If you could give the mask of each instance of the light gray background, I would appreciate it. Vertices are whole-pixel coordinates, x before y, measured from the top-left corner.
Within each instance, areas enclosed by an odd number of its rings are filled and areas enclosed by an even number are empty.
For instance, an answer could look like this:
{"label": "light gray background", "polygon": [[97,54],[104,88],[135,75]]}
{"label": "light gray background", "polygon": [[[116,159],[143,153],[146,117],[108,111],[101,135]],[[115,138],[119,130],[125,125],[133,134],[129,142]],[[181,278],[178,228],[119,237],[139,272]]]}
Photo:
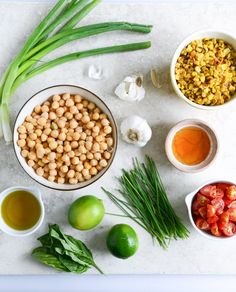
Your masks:
{"label": "light gray background", "polygon": [[[229,114],[233,109],[221,110],[213,113],[203,112],[193,109],[179,100],[173,93],[168,81],[168,66],[176,45],[188,34],[199,29],[212,27],[232,31],[235,26],[235,18],[236,6],[228,2],[221,6],[218,2],[194,3],[186,2],[179,4],[170,1],[151,4],[149,0],[147,4],[125,4],[117,5],[106,3],[97,8],[96,12],[86,18],[85,22],[104,21],[104,14],[107,20],[127,20],[154,24],[153,33],[149,36],[137,35],[138,39],[152,38],[153,46],[149,51],[119,55],[107,56],[75,62],[53,70],[35,78],[20,88],[14,98],[14,103],[11,108],[14,117],[24,101],[39,89],[57,83],[64,83],[79,84],[95,91],[109,104],[118,121],[130,112],[142,115],[147,118],[153,128],[154,136],[147,148],[141,151],[121,142],[112,170],[101,180],[86,190],[64,194],[50,191],[42,188],[47,212],[46,222],[59,222],[67,232],[85,240],[94,251],[97,262],[107,273],[184,273],[235,273],[235,264],[236,255],[233,253],[235,242],[221,244],[206,241],[193,231],[189,224],[183,200],[184,196],[194,188],[208,179],[219,177],[231,178],[235,172],[235,160],[231,157],[236,145],[236,141],[230,129],[235,122],[234,116]],[[135,226],[140,238],[140,249],[136,256],[127,261],[123,262],[112,257],[99,248],[105,244],[101,235],[113,224],[121,220],[116,218],[106,217],[98,231],[85,234],[74,231],[67,226],[65,218],[68,204],[79,195],[91,193],[104,197],[107,210],[112,211],[117,211],[114,207],[102,194],[99,189],[100,185],[109,186],[109,180],[118,173],[121,166],[130,166],[130,153],[140,155],[144,153],[150,153],[157,162],[165,184],[176,210],[188,225],[191,230],[191,238],[186,241],[173,242],[167,252],[163,252],[158,246],[153,246],[149,236]],[[173,169],[168,162],[163,152],[163,143],[168,130],[172,124],[187,117],[194,117],[201,118],[209,122],[216,128],[221,140],[221,153],[215,165],[203,173],[189,176]],[[33,4],[5,5],[0,3],[0,34],[5,41],[1,43],[1,60],[8,62],[11,57],[18,49],[23,40],[22,35],[27,34],[38,21],[46,7],[38,4],[37,13]],[[2,250],[0,272],[6,274],[33,273],[37,274],[54,272],[32,262],[28,254],[32,247],[37,245],[36,237],[47,229],[45,225],[33,238],[14,240],[5,235],[1,236],[0,246]],[[157,67],[162,74],[163,88],[155,92],[147,78],[147,98],[138,105],[130,105],[117,100],[112,94],[114,86],[125,76],[133,72],[140,72],[147,74],[152,66]],[[32,184],[31,180],[27,178],[18,165],[11,148],[1,144],[1,150],[0,161],[5,167],[0,169],[1,184],[2,188],[12,185],[12,181],[6,180],[4,174],[15,178],[14,184]],[[90,81],[85,74],[88,64],[102,64],[107,77],[101,82]],[[104,44],[106,37],[98,37],[95,42],[91,38],[91,44],[99,46]],[[111,34],[112,42],[125,40],[120,34]],[[93,277],[94,286],[106,284],[101,278]],[[82,276],[79,283],[88,284],[90,276]],[[143,282],[135,278],[136,285],[140,288]],[[69,277],[70,282],[76,282],[78,277]],[[80,43],[82,48],[88,46],[88,41]],[[9,21],[15,24],[11,26],[11,34],[9,35]],[[12,160],[5,160],[6,154],[12,156]],[[129,157],[121,163],[118,157]],[[64,276],[60,276],[56,281],[62,283]],[[152,281],[166,281],[162,276],[159,280],[152,278]],[[109,14],[111,5],[113,11],[117,9],[115,14]],[[172,181],[181,181],[181,185],[175,185]],[[74,44],[70,49],[77,50],[78,46]],[[68,50],[58,50],[58,55]],[[99,240],[93,240],[97,232]],[[180,281],[184,278],[176,278],[172,281]],[[137,40],[136,36],[130,36],[130,39]],[[2,284],[6,283],[6,279],[1,278]],[[5,66],[1,63],[0,71]],[[125,278],[125,283],[132,279]],[[63,75],[57,74],[63,70]],[[154,105],[156,112],[152,111]],[[106,280],[111,282],[111,277]],[[214,278],[208,278],[209,282]],[[51,278],[46,279],[50,282]]]}

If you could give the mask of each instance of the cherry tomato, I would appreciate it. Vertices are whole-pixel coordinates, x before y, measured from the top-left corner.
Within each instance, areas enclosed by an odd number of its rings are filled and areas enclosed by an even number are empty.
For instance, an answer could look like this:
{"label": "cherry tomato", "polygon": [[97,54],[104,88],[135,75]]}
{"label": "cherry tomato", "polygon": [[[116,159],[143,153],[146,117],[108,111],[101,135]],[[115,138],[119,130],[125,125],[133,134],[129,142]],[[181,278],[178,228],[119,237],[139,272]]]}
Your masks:
{"label": "cherry tomato", "polygon": [[230,222],[226,224],[222,230],[225,235],[229,237],[234,235],[234,234],[236,230],[236,225],[234,223]]}
{"label": "cherry tomato", "polygon": [[205,206],[211,201],[209,199],[200,193],[198,193],[197,196],[197,201],[200,206]]}
{"label": "cherry tomato", "polygon": [[214,216],[216,212],[216,209],[214,208],[215,207],[210,204],[207,204],[207,218]]}
{"label": "cherry tomato", "polygon": [[228,206],[228,208],[236,208],[236,201],[234,201],[230,202],[230,204]]}
{"label": "cherry tomato", "polygon": [[226,211],[220,215],[220,220],[219,218],[218,225],[221,230],[222,229],[226,226],[225,225],[229,223],[229,213]]}
{"label": "cherry tomato", "polygon": [[205,196],[210,198],[214,198],[215,196],[214,192],[216,191],[216,186],[208,185],[200,189],[200,193]]}
{"label": "cherry tomato", "polygon": [[225,193],[227,189],[229,186],[229,184],[223,183],[218,183],[217,182],[216,187],[220,189]]}
{"label": "cherry tomato", "polygon": [[227,207],[233,202],[231,200],[226,197],[223,198],[226,208]]}
{"label": "cherry tomato", "polygon": [[199,215],[199,213],[198,209],[201,207],[198,202],[197,199],[195,199],[192,204],[192,211],[194,215]]}
{"label": "cherry tomato", "polygon": [[229,199],[232,201],[232,200],[236,200],[236,187],[235,185],[230,185],[227,189],[226,191],[226,195],[228,198]]}
{"label": "cherry tomato", "polygon": [[222,214],[224,210],[225,204],[223,200],[224,199],[218,198],[216,198],[212,200],[211,203],[215,208],[216,210],[216,215],[218,215]]}
{"label": "cherry tomato", "polygon": [[224,196],[224,191],[222,189],[218,188],[216,188],[216,198],[223,198]]}
{"label": "cherry tomato", "polygon": [[199,229],[204,230],[209,230],[210,226],[207,222],[207,221],[202,218],[201,219],[200,217],[196,219],[195,222],[196,225]]}
{"label": "cherry tomato", "polygon": [[209,218],[207,218],[207,222],[210,224],[216,223],[219,219],[219,217],[215,215]]}
{"label": "cherry tomato", "polygon": [[236,222],[236,208],[229,208],[227,212],[229,213],[229,220],[235,222]]}
{"label": "cherry tomato", "polygon": [[202,218],[206,219],[207,217],[207,207],[200,207],[198,210],[199,213]]}
{"label": "cherry tomato", "polygon": [[211,233],[215,236],[219,237],[223,235],[222,234],[218,227],[217,223],[213,223],[211,226]]}

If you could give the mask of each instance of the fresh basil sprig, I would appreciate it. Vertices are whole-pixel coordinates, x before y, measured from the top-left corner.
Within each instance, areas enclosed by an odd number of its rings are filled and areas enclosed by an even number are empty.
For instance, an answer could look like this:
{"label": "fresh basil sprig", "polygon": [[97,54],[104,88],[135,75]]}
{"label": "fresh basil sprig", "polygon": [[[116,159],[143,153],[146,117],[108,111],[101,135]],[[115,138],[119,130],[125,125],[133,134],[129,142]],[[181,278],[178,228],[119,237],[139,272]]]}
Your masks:
{"label": "fresh basil sprig", "polygon": [[42,245],[41,247],[37,247],[32,251],[32,255],[35,259],[44,264],[65,272],[71,272],[79,274],[86,272],[89,268],[93,267],[97,270],[102,274],[103,273],[94,262],[92,253],[86,246],[83,242],[61,232],[60,227],[56,224],[52,224],[54,225],[49,225],[49,232],[38,239]]}

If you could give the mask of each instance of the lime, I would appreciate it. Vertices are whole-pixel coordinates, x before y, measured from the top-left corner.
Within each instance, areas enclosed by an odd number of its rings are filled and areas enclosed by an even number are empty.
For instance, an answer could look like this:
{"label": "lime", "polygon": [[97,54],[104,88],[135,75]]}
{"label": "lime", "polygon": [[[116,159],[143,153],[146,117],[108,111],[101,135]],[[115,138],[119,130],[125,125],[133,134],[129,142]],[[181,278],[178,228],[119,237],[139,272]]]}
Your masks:
{"label": "lime", "polygon": [[104,206],[102,200],[101,200],[94,196],[88,195],[79,198],[73,202],[69,209],[68,214],[68,220],[72,227],[73,227],[80,230],[88,230],[93,228],[99,224],[102,220],[104,216]]}
{"label": "lime", "polygon": [[110,252],[115,256],[122,259],[126,259],[134,255],[138,248],[138,238],[136,233],[132,227],[126,224],[118,224],[114,226],[113,226],[109,232],[107,238],[107,246]]}

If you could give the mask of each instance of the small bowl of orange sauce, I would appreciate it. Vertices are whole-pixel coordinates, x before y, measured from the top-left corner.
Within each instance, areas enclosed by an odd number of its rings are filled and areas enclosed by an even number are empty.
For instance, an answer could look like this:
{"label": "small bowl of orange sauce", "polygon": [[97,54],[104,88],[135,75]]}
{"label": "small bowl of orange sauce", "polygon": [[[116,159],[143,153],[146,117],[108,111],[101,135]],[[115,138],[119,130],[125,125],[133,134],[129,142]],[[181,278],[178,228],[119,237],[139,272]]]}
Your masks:
{"label": "small bowl of orange sauce", "polygon": [[178,169],[184,172],[192,173],[196,172],[200,172],[213,163],[217,155],[219,146],[218,140],[215,132],[212,128],[203,121],[196,119],[187,119],[178,123],[173,127],[172,127],[167,136],[165,146],[167,156],[170,162]]}

